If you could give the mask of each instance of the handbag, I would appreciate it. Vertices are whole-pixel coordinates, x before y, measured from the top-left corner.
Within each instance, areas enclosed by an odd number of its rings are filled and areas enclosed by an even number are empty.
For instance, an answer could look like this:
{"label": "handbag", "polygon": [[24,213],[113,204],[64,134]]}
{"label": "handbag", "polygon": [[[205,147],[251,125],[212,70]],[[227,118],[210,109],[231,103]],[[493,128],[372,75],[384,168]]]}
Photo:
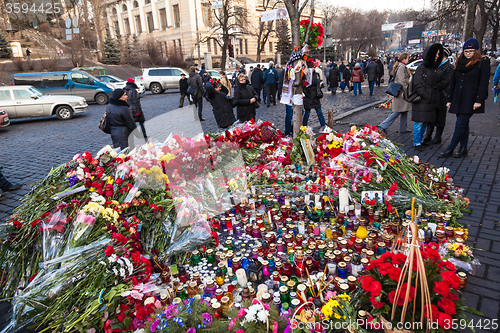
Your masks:
{"label": "handbag", "polygon": [[107,116],[107,112],[105,112],[100,121],[98,126],[100,130],[107,134],[110,134],[111,132],[111,127],[110,122]]}
{"label": "handbag", "polygon": [[402,89],[402,85],[394,82],[399,66],[396,70],[395,74],[394,74],[389,82],[387,89],[386,89],[385,93],[395,97],[398,97]]}
{"label": "handbag", "polygon": [[417,91],[413,89],[413,80],[410,80],[410,81],[407,87],[403,91],[403,99],[408,102],[411,103],[417,103],[421,102],[422,98],[420,95],[418,95]]}
{"label": "handbag", "polygon": [[198,91],[198,89],[192,85],[189,85],[187,91],[187,93],[193,96],[197,96],[196,95]]}

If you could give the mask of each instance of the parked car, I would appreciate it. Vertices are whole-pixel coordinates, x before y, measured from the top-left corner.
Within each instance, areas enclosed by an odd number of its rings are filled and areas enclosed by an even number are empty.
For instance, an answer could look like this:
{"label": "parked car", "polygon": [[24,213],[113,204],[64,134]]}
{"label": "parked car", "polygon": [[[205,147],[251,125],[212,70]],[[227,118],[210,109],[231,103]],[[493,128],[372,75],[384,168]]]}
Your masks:
{"label": "parked car", "polygon": [[423,63],[423,60],[421,59],[417,60],[416,60],[407,65],[408,68],[411,74],[415,74],[414,73],[419,65]]}
{"label": "parked car", "polygon": [[207,70],[207,71],[211,78],[215,78],[220,79],[221,77],[220,73],[218,72],[220,71],[212,70]]}
{"label": "parked car", "polygon": [[162,93],[167,89],[178,89],[179,85],[180,75],[184,73],[188,78],[189,74],[180,68],[166,67],[157,67],[155,68],[149,68],[143,69],[143,74],[141,78],[143,80],[144,86],[146,90],[150,90],[154,94],[158,94]]}
{"label": "parked car", "polygon": [[23,85],[15,86],[6,86],[0,87],[0,109],[6,111],[10,119],[33,117],[44,117],[56,115],[60,120],[67,120],[72,118],[75,113],[81,113],[87,111],[88,105],[85,98],[79,96],[57,95],[48,95],[44,94],[33,86]]}
{"label": "parked car", "polygon": [[[127,82],[115,76],[111,75],[97,75],[96,78],[103,82],[111,85],[116,89],[123,89],[125,86]],[[138,81],[135,82],[138,88],[137,90],[140,95],[146,91],[142,82],[137,82]]]}
{"label": "parked car", "polygon": [[115,88],[110,84],[102,82],[88,73],[81,71],[68,71],[64,72],[22,73],[11,75],[11,85],[29,85],[34,87],[44,94],[71,95],[84,97],[87,102],[95,102],[101,105],[107,104],[109,100],[109,95]]}
{"label": "parked car", "polygon": [[0,128],[2,128],[10,125],[10,121],[9,116],[6,111],[0,109]]}

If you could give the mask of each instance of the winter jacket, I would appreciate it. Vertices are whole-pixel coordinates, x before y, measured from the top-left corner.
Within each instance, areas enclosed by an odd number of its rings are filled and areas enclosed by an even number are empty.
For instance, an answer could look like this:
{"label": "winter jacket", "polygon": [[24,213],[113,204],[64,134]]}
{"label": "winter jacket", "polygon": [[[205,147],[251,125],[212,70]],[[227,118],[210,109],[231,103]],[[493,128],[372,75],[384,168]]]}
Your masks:
{"label": "winter jacket", "polygon": [[[321,81],[318,73],[313,72],[313,77],[311,85],[307,87],[304,87],[303,108],[306,110],[317,109],[321,108],[321,104],[320,100],[317,96],[317,93],[320,88]],[[331,78],[332,71],[336,69],[338,72],[338,68],[333,68],[330,73]]]}
{"label": "winter jacket", "polygon": [[197,90],[196,94],[193,98],[202,98],[204,93],[203,81],[200,75],[193,71],[189,73],[188,85],[190,85],[196,88]]}
{"label": "winter jacket", "polygon": [[235,89],[233,101],[233,105],[237,105],[237,117],[240,122],[244,122],[256,118],[256,112],[255,103],[250,103],[250,99],[254,98],[258,101],[258,97],[253,87],[248,84],[249,83],[243,84],[237,82],[238,89]]}
{"label": "winter jacket", "polygon": [[378,67],[376,62],[372,60],[367,66],[366,68],[366,72],[368,79],[368,81],[376,81],[378,76]]}
{"label": "winter jacket", "polygon": [[493,86],[495,86],[499,84],[500,78],[500,65],[498,65],[493,78]]}
{"label": "winter jacket", "polygon": [[[462,71],[459,66],[459,59],[453,73],[449,91],[448,102],[452,103],[448,112],[456,114],[466,114],[485,113],[485,102],[488,96],[488,88],[490,72],[490,62],[489,58],[483,56],[480,61],[471,66],[473,68],[467,71]],[[478,109],[473,110],[473,103],[481,103],[481,105]]]}
{"label": "winter jacket", "polygon": [[[413,87],[422,99],[419,103],[412,103],[412,121],[424,123],[434,123],[436,120],[436,113],[439,102],[439,92],[437,88],[438,78],[436,71],[442,60],[443,46],[437,43],[425,48],[423,55],[423,63],[416,69],[413,79]],[[439,56],[437,60],[435,59],[437,51],[439,51]]]}
{"label": "winter jacket", "polygon": [[335,66],[331,68],[329,75],[329,84],[330,88],[337,88],[339,85],[340,77],[340,73],[339,69]]}
{"label": "winter jacket", "polygon": [[348,67],[346,67],[343,72],[342,74],[342,78],[345,82],[349,82],[351,79],[351,72]]}
{"label": "winter jacket", "polygon": [[358,66],[356,66],[353,68],[352,75],[352,82],[364,82],[363,72],[362,71],[362,67]]}
{"label": "winter jacket", "polygon": [[219,128],[226,128],[232,125],[236,120],[233,111],[233,106],[230,99],[229,101],[226,97],[226,94],[222,92],[218,92],[211,86],[207,88],[207,99],[212,106],[212,110],[214,114],[215,119]]}
{"label": "winter jacket", "polygon": [[341,65],[339,65],[339,70],[342,74],[343,73],[346,67],[345,64],[341,63]]}
{"label": "winter jacket", "polygon": [[124,89],[127,93],[128,98],[127,101],[128,104],[131,112],[135,121],[141,123],[145,122],[145,117],[142,109],[140,100],[140,96],[137,91],[137,86],[135,83],[131,82],[127,82],[125,87],[124,88]]}
{"label": "winter jacket", "polygon": [[384,76],[384,66],[382,62],[380,61],[382,60],[377,60],[376,65],[377,63],[377,75],[380,79],[381,78]]}
{"label": "winter jacket", "polygon": [[129,105],[124,101],[116,99],[111,98],[106,108],[107,118],[108,116],[111,128],[111,136],[114,148],[119,148],[123,149],[128,147],[128,138],[131,132],[136,129],[136,124],[129,109]]}
{"label": "winter jacket", "polygon": [[438,82],[436,87],[439,92],[439,101],[436,113],[436,119],[433,125],[439,127],[444,127],[446,123],[446,118],[447,108],[446,106],[449,89],[450,84],[452,79],[454,69],[452,64],[447,60],[440,65],[436,71],[438,76]]}
{"label": "winter jacket", "polygon": [[270,68],[266,70],[263,75],[263,80],[266,85],[270,85],[275,84],[278,82],[278,73],[276,69],[274,68]]}
{"label": "winter jacket", "polygon": [[180,93],[181,95],[185,95],[187,94],[187,90],[189,85],[188,84],[188,79],[186,78],[179,80],[179,85]]}
{"label": "winter jacket", "polygon": [[263,74],[262,70],[259,69],[261,68],[254,68],[253,73],[252,71],[251,78],[252,86],[257,89],[261,89],[263,81]]}
{"label": "winter jacket", "polygon": [[[405,64],[399,63],[394,76],[394,82],[402,85],[402,90],[406,89],[409,83],[411,75],[409,70]],[[392,112],[406,112],[412,110],[412,104],[405,101],[403,97],[403,93],[401,92],[398,97],[394,97],[392,105]]]}

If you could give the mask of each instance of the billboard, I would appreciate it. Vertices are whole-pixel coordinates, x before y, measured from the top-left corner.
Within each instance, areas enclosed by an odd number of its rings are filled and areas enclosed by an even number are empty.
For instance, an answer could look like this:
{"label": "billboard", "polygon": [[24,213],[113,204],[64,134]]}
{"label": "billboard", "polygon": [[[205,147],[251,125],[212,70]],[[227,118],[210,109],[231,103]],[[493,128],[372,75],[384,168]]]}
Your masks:
{"label": "billboard", "polygon": [[420,44],[421,40],[419,39],[412,39],[408,41],[408,44]]}
{"label": "billboard", "polygon": [[438,35],[438,30],[434,30],[432,31],[423,31],[422,33],[422,37],[433,37]]}
{"label": "billboard", "polygon": [[263,22],[288,18],[288,13],[286,9],[287,8],[277,8],[279,9],[270,10],[261,12],[261,22]]}
{"label": "billboard", "polygon": [[413,21],[406,21],[408,22],[403,22],[387,24],[382,25],[382,31],[386,31],[395,30],[412,28],[413,26]]}

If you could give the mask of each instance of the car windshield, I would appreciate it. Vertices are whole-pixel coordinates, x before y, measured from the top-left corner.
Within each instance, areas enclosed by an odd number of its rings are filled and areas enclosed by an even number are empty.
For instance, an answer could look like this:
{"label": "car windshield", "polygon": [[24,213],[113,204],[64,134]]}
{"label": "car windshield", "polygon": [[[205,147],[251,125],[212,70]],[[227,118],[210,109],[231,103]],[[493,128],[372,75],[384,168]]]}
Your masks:
{"label": "car windshield", "polygon": [[109,75],[108,76],[111,80],[115,80],[119,82],[125,81],[115,76]]}
{"label": "car windshield", "polygon": [[40,91],[33,87],[30,87],[29,90],[31,93],[39,97],[42,97],[43,95]]}

